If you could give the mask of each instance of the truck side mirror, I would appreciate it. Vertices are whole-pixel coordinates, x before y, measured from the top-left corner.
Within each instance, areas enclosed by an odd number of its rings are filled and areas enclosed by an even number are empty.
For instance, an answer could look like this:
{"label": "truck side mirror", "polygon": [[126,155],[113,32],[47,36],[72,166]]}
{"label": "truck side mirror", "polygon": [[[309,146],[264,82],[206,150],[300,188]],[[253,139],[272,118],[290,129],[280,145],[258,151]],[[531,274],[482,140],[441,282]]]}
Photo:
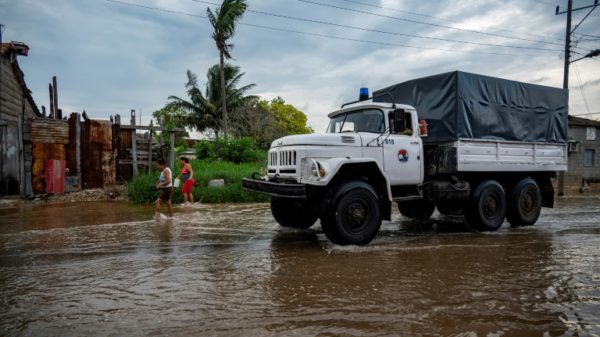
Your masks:
{"label": "truck side mirror", "polygon": [[405,111],[402,109],[397,109],[393,111],[393,119],[391,120],[393,128],[393,133],[398,133],[402,132],[405,128],[405,122],[404,117]]}

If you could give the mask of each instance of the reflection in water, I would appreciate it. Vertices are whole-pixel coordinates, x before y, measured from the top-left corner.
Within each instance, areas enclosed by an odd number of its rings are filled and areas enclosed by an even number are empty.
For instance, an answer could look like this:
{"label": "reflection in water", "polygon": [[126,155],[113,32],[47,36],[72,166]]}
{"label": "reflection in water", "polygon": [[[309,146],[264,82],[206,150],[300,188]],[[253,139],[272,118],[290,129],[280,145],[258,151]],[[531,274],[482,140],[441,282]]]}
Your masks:
{"label": "reflection in water", "polygon": [[401,335],[418,336],[543,336],[600,334],[600,242],[598,226],[600,203],[582,199],[562,199],[559,208],[545,211],[538,224],[530,228],[512,229],[506,226],[496,233],[481,234],[467,231],[453,218],[434,218],[431,226],[415,224],[394,213],[393,222],[385,223],[378,238],[367,247],[342,247],[331,245],[318,228],[308,231],[283,230],[272,221],[268,205],[202,205],[198,208],[180,211],[172,220],[154,221],[152,208],[119,203],[60,204],[44,207],[23,203],[9,209],[0,209],[0,306],[0,335],[157,335],[278,336],[282,335],[361,336]]}

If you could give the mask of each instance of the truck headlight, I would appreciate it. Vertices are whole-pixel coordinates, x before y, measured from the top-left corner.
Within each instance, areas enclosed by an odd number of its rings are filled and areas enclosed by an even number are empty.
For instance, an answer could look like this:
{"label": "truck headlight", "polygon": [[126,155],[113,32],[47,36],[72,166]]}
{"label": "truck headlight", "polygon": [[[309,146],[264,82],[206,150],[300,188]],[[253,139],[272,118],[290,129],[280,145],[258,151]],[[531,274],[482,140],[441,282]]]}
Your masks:
{"label": "truck headlight", "polygon": [[323,177],[326,175],[327,171],[324,165],[318,161],[312,160],[311,167],[311,174],[316,177]]}
{"label": "truck headlight", "polygon": [[319,167],[318,163],[314,160],[312,160],[311,167],[311,174],[316,177],[319,177]]}

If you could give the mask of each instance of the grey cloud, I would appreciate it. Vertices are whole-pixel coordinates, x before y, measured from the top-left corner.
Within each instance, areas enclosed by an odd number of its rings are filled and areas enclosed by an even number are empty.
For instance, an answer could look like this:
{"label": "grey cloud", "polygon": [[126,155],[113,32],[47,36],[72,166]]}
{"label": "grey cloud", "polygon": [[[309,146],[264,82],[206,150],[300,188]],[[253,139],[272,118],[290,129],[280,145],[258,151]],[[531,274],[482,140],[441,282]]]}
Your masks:
{"label": "grey cloud", "polygon": [[[92,116],[107,118],[111,114],[142,108],[145,116],[165,104],[168,95],[185,95],[185,71],[190,68],[203,81],[206,70],[219,60],[205,19],[163,13],[99,1],[56,0],[51,3],[31,0],[0,1],[2,8],[1,20],[8,28],[4,38],[24,41],[31,47],[30,56],[19,59],[38,105],[47,104],[47,84],[53,74],[59,75],[60,99],[65,108],[88,111]],[[347,100],[354,100],[362,82],[373,90],[412,78],[454,70],[461,70],[554,86],[562,85],[562,64],[560,53],[508,50],[501,52],[526,53],[536,56],[507,56],[449,52],[378,45],[296,34],[240,25],[234,39],[233,60],[246,74],[242,82],[258,84],[253,93],[271,97],[280,96],[305,111],[312,127],[321,132],[327,123],[326,114]],[[544,36],[547,41],[561,40],[564,28],[564,17],[554,16],[553,8],[533,1],[478,2],[466,1],[377,1],[383,6],[429,14],[473,24],[466,25],[353,4],[337,0],[315,0],[322,2],[393,16],[510,35],[499,28]],[[295,1],[249,0],[251,9],[389,31],[430,36],[524,46],[541,44],[475,34],[326,8]],[[474,46],[365,32],[247,13],[241,23],[257,24],[320,34],[422,47],[497,52],[498,48]],[[600,106],[600,96],[597,91],[600,62],[586,62],[577,64],[583,76],[590,105]],[[185,0],[124,0],[142,4],[204,15],[207,5]],[[571,95],[572,111],[582,107],[580,95]]]}

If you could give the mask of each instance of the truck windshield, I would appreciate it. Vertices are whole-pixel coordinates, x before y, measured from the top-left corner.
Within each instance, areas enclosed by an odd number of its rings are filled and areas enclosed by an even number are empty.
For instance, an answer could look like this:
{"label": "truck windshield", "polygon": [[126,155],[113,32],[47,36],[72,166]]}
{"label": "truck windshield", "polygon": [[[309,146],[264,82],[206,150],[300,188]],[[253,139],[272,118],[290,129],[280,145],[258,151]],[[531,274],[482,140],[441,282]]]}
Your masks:
{"label": "truck windshield", "polygon": [[357,110],[337,115],[332,117],[328,126],[327,133],[354,132],[363,132],[382,133],[384,130],[384,122],[383,111],[376,109],[366,109],[364,110]]}

